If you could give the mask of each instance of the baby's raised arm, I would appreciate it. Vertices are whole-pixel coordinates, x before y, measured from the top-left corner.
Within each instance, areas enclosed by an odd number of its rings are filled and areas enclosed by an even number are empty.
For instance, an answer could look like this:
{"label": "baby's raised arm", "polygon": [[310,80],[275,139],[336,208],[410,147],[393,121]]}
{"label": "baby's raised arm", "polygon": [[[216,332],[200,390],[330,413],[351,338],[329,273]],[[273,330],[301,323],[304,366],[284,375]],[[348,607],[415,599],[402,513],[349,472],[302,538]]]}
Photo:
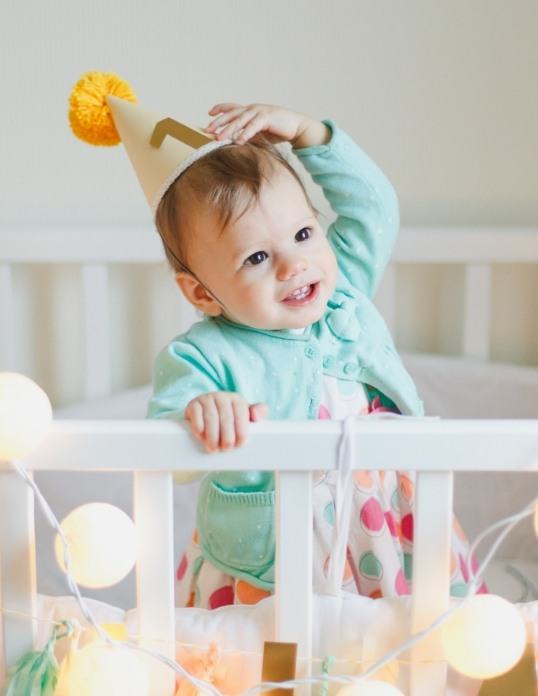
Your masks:
{"label": "baby's raised arm", "polygon": [[276,106],[261,104],[240,105],[232,103],[216,104],[209,113],[216,116],[206,129],[216,135],[217,139],[232,138],[238,143],[243,143],[260,131],[270,140],[276,143],[286,141],[291,143],[293,151],[316,183],[320,185],[337,218],[328,228],[328,238],[335,252],[341,274],[350,284],[370,297],[374,295],[390,256],[399,228],[399,208],[397,196],[390,182],[380,169],[354,141],[329,118],[319,122],[305,115]]}

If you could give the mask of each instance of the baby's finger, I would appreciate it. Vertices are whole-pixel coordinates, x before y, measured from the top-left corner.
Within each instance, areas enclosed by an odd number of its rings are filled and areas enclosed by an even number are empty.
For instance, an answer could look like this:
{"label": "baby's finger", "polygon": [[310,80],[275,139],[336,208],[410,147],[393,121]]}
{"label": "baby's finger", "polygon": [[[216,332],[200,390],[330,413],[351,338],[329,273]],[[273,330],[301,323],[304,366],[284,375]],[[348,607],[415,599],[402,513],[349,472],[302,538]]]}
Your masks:
{"label": "baby's finger", "polygon": [[191,430],[196,437],[201,437],[204,427],[203,410],[201,404],[197,401],[191,401],[188,405],[185,411],[185,420],[189,422]]}
{"label": "baby's finger", "polygon": [[215,131],[221,128],[243,113],[246,108],[242,106],[238,106],[238,107],[220,115],[212,121],[209,124],[206,130],[211,131]]}
{"label": "baby's finger", "polygon": [[232,401],[232,406],[234,414],[235,424],[235,446],[241,446],[246,442],[248,430],[249,416],[249,408],[247,402],[243,399],[239,400]]}
{"label": "baby's finger", "polygon": [[216,399],[216,406],[218,411],[219,423],[219,431],[220,435],[218,444],[221,449],[228,449],[234,446],[235,442],[234,411],[233,413],[232,402],[230,398],[224,398],[220,399]]}
{"label": "baby's finger", "polygon": [[255,422],[261,420],[267,416],[268,412],[268,406],[263,403],[257,403],[250,406],[249,409],[250,421]]}
{"label": "baby's finger", "polygon": [[204,399],[203,407],[204,425],[203,439],[206,445],[207,451],[213,451],[217,449],[219,440],[220,425],[219,424],[219,415],[217,407],[213,398]]}
{"label": "baby's finger", "polygon": [[236,140],[237,144],[241,144],[247,141],[252,137],[258,132],[264,129],[267,124],[267,120],[264,114],[258,113],[245,127],[243,131]]}
{"label": "baby's finger", "polygon": [[256,116],[256,112],[248,109],[235,117],[234,117],[228,125],[221,130],[217,137],[220,139],[233,138],[235,133],[246,127]]}
{"label": "baby's finger", "polygon": [[212,107],[210,111],[208,111],[208,114],[212,115],[216,113],[219,113],[224,111],[228,111],[233,108],[234,108],[240,105],[236,103],[223,103],[221,104],[217,104]]}

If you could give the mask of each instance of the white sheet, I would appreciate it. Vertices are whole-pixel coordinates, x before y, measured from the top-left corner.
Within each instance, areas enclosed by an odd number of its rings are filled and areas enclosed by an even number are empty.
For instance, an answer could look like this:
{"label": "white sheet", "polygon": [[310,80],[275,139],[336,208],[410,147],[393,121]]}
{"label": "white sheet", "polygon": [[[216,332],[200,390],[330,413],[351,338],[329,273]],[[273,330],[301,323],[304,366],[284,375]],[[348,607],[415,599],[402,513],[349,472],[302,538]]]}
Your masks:
{"label": "white sheet", "polygon": [[[405,354],[403,359],[425,403],[426,414],[450,418],[538,418],[538,369],[441,356]],[[455,509],[468,535],[472,538],[494,521],[523,507],[538,490],[538,480],[534,474],[482,474],[457,474],[455,485]],[[35,477],[59,518],[83,502],[99,500],[113,503],[131,513],[131,476],[127,474],[59,474],[52,472]],[[538,548],[530,520],[516,528],[502,546],[498,555],[500,559],[488,575],[490,587],[512,601],[538,599]],[[55,412],[55,418],[144,418],[151,386],[143,386],[104,398],[71,405]],[[52,555],[52,535],[38,513],[38,568],[39,590],[45,594],[61,594],[65,592],[65,584]],[[192,531],[197,483],[175,489],[176,539],[176,559],[180,555]],[[134,583],[132,577],[115,587],[90,594],[96,598],[126,608],[134,605]],[[517,571],[528,579],[526,585],[516,579]],[[515,571],[507,571],[508,562],[515,566]]]}

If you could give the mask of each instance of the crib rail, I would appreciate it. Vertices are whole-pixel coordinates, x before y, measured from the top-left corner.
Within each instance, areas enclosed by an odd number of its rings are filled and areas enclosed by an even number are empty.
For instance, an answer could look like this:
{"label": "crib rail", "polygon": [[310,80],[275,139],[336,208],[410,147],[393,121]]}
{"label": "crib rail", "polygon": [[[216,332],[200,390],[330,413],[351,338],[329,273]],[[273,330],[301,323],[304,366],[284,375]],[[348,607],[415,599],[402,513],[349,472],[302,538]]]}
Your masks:
{"label": "crib rail", "polygon": [[[61,470],[101,471],[128,470],[135,471],[135,514],[140,546],[137,568],[137,604],[140,611],[140,633],[149,642],[174,640],[174,612],[172,582],[172,472],[184,470],[251,470],[254,462],[259,470],[277,470],[276,546],[277,550],[275,620],[277,640],[298,642],[301,656],[309,658],[311,650],[312,618],[311,471],[330,468],[336,457],[342,425],[334,421],[304,422],[269,422],[253,424],[249,441],[243,448],[211,456],[202,452],[184,427],[170,422],[141,421],[58,421],[41,449],[22,462],[30,471]],[[358,420],[354,432],[357,469],[388,469],[397,451],[399,469],[418,471],[415,529],[413,594],[410,631],[420,630],[447,607],[449,598],[449,560],[452,501],[452,470],[538,472],[538,420],[500,421],[475,421],[427,419]],[[33,499],[24,483],[18,479],[8,462],[0,466],[0,605],[31,614],[35,601],[35,557],[33,545]],[[417,661],[410,671],[410,696],[441,696],[446,691],[446,667],[440,662],[429,663]],[[9,666],[32,646],[34,634],[32,622],[9,615],[3,617],[4,658]],[[434,634],[415,649],[414,656],[422,660],[439,659],[439,636]]]}

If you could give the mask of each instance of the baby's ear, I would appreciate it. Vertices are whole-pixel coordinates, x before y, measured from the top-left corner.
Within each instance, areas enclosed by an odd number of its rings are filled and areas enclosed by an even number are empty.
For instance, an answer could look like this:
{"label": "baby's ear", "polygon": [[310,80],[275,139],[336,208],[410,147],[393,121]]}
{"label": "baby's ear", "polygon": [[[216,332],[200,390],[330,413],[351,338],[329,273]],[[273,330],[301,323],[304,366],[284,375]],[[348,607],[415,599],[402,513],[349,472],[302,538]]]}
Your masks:
{"label": "baby's ear", "polygon": [[222,313],[222,309],[213,297],[202,284],[193,275],[182,271],[177,273],[175,277],[176,283],[184,296],[193,306],[209,316],[217,316]]}

